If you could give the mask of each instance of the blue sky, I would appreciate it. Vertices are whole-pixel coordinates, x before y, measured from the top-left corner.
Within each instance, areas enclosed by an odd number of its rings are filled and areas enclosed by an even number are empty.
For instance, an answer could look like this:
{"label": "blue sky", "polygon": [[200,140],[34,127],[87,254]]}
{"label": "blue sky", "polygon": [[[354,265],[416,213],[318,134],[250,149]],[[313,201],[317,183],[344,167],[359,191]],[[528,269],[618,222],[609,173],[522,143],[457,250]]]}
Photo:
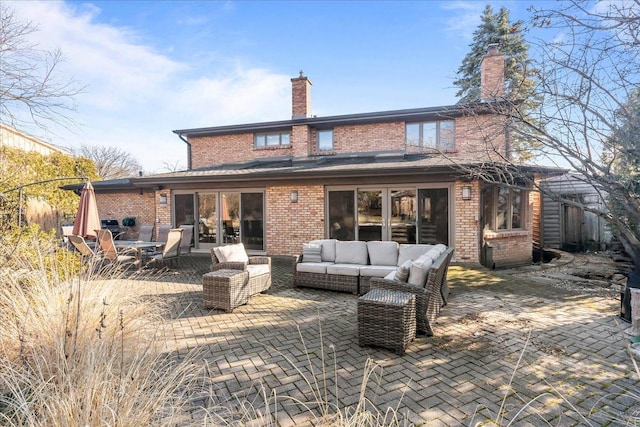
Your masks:
{"label": "blue sky", "polygon": [[290,80],[302,70],[312,81],[312,113],[320,116],[446,105],[456,103],[454,82],[456,70],[467,52],[481,13],[488,2],[496,9],[504,5],[511,11],[511,20],[528,19],[527,9],[532,2],[520,1],[397,1],[148,1],[42,2],[8,2],[21,17],[39,25],[33,41],[44,49],[60,48],[65,58],[60,71],[86,86],[85,92],[77,97],[78,111],[72,115],[80,128],[73,132],[53,127],[47,134],[35,129],[23,129],[55,144],[72,148],[81,144],[115,146],[130,153],[141,162],[145,173],[162,172],[169,167],[186,166],[186,146],[171,130],[287,119],[291,117]]}

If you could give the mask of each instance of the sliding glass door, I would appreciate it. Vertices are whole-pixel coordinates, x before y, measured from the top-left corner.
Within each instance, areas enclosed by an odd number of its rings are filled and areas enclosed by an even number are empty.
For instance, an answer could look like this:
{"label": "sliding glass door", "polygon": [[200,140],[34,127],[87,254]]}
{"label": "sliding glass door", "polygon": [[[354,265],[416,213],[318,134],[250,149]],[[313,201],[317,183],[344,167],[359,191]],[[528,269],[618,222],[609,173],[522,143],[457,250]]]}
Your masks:
{"label": "sliding glass door", "polygon": [[196,250],[208,250],[217,246],[242,242],[248,250],[265,251],[264,230],[264,192],[214,191],[202,191],[188,194],[176,194],[174,198],[174,216],[176,225],[185,224],[197,224],[195,232]]}
{"label": "sliding glass door", "polygon": [[341,240],[358,240],[362,241],[387,240],[395,241],[399,243],[416,243],[416,189],[386,187],[388,188],[362,188],[350,190],[329,190],[327,196],[327,207],[329,223],[328,230],[329,237]]}

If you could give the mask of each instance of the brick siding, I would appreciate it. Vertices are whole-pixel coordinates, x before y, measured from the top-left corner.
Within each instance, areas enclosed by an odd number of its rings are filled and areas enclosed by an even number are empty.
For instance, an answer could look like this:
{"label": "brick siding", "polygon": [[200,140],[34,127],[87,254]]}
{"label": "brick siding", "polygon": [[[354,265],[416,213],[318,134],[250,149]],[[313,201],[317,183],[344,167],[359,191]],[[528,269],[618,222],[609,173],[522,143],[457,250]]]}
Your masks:
{"label": "brick siding", "polygon": [[96,193],[96,202],[101,220],[110,219],[117,219],[122,228],[122,220],[127,217],[135,217],[137,226],[126,229],[126,237],[131,239],[136,238],[138,234],[139,226],[143,224],[154,224],[156,216],[154,193],[146,192],[142,194],[128,192],[130,193]]}
{"label": "brick siding", "polygon": [[[455,259],[459,262],[479,262],[479,233],[480,191],[478,182],[463,182],[457,181],[454,187],[453,194],[455,202],[455,218],[454,222],[455,230]],[[471,186],[471,200],[462,200],[462,186]]]}
{"label": "brick siding", "polygon": [[[322,185],[312,186],[289,186],[267,187],[266,192],[266,225],[267,253],[273,255],[301,255],[302,244],[311,240],[324,238],[325,223],[324,214],[324,189]],[[298,190],[298,203],[292,203],[290,199],[291,190]]]}

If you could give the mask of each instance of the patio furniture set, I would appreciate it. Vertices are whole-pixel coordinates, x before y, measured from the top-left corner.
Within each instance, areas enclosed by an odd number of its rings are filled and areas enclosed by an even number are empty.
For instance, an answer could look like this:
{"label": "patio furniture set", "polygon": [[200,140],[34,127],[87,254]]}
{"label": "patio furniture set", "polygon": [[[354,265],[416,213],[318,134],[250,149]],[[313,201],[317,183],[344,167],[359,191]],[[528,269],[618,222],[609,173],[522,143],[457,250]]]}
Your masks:
{"label": "patio furniture set", "polygon": [[167,227],[166,232],[159,228],[158,241],[152,241],[154,227],[142,225],[137,240],[118,240],[108,228],[96,230],[96,241],[86,241],[82,236],[70,234],[64,236],[81,255],[85,261],[91,258],[97,259],[103,264],[137,264],[140,269],[143,264],[164,265],[168,262],[174,261],[178,265],[181,253],[190,251],[190,246],[193,234],[193,225],[188,225],[177,228]]}
{"label": "patio furniture set", "polygon": [[[296,263],[294,278],[296,286],[348,292],[360,295],[357,302],[358,341],[361,346],[371,345],[389,348],[402,355],[417,333],[429,336],[433,335],[432,325],[447,300],[449,292],[446,283],[446,274],[455,249],[442,245],[398,244],[394,242],[381,242],[339,241],[332,239],[311,241],[303,246],[303,252]],[[266,291],[271,285],[271,259],[265,256],[249,257],[241,243],[214,248],[211,252],[212,262],[211,271],[203,276],[203,291],[204,307],[219,309],[230,312],[235,308],[248,302],[251,296]]]}

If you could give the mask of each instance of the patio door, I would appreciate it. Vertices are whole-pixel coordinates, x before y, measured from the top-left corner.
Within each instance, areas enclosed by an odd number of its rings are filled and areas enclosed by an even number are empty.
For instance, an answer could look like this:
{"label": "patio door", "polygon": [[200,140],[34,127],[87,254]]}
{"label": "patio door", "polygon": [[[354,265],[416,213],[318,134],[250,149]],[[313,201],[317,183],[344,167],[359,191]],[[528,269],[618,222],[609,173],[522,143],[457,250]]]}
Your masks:
{"label": "patio door", "polygon": [[425,244],[442,244],[449,245],[449,192],[448,188],[428,188],[418,190],[418,243]]}
{"label": "patio door", "polygon": [[415,243],[416,239],[416,204],[415,189],[407,188],[362,188],[354,190],[329,190],[327,195],[328,207],[328,236],[340,240],[355,240],[366,241],[389,240],[401,243]]}
{"label": "patio door", "polygon": [[247,250],[264,251],[264,194],[260,192],[241,192],[233,191],[215,192],[200,192],[196,193],[198,220],[198,249],[208,250],[214,247],[228,244],[243,243]]}

